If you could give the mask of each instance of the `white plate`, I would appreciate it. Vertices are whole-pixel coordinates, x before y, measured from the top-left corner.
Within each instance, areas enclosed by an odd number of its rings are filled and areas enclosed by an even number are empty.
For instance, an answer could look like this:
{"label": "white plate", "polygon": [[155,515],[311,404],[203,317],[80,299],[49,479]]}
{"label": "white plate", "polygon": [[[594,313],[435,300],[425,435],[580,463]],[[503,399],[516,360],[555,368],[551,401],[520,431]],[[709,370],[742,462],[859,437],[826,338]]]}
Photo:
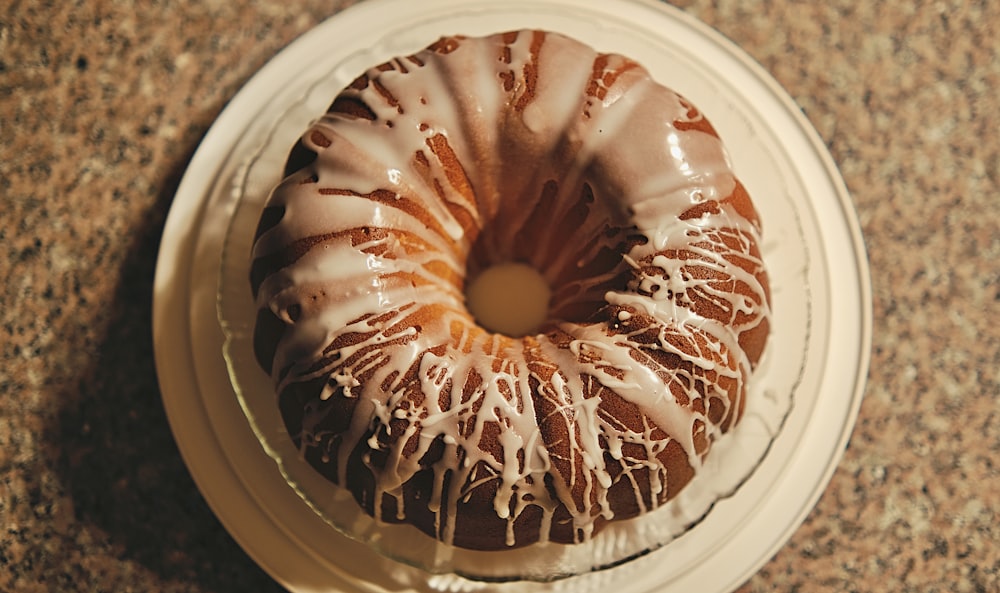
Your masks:
{"label": "white plate", "polygon": [[[555,0],[494,3],[464,0],[373,0],[340,13],[303,36],[263,68],[227,106],[198,149],[179,188],[164,233],[155,282],[154,323],[156,359],[165,406],[182,455],[206,499],[231,534],[266,571],[292,591],[427,591],[466,586],[469,590],[504,589],[504,585],[474,584],[398,566],[330,528],[285,484],[272,460],[264,453],[239,407],[222,355],[223,335],[217,319],[216,303],[223,238],[242,194],[272,182],[249,176],[248,161],[261,157],[261,146],[289,147],[313,114],[324,111],[334,93],[372,63],[420,48],[443,34],[483,34],[526,26],[563,32],[602,50],[623,53],[646,65],[657,79],[690,98],[712,121],[729,148],[736,170],[754,197],[765,224],[765,256],[774,279],[776,318],[780,304],[804,322],[776,329],[774,342],[802,347],[803,364],[795,376],[794,406],[762,463],[734,496],[717,504],[697,528],[663,548],[621,568],[595,573],[586,584],[628,592],[697,590],[710,593],[732,591],[771,557],[799,526],[828,483],[854,424],[867,372],[871,326],[870,289],[863,243],[847,192],[826,150],[795,104],[759,66],[720,35],[675,8],[638,0]],[[576,591],[582,583],[570,578],[559,585]],[[804,290],[806,305],[793,297]]]}

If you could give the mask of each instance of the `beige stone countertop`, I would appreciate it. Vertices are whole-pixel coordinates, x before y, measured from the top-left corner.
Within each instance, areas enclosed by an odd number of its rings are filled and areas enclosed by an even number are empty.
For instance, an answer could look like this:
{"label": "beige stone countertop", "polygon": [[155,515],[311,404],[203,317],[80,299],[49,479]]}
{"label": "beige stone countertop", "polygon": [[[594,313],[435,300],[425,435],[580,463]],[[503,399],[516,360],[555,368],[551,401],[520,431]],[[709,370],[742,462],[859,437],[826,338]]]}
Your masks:
{"label": "beige stone countertop", "polygon": [[[10,0],[0,5],[0,494],[0,592],[133,591],[241,592],[282,590],[238,546],[207,507],[178,452],[161,403],[152,346],[152,285],[160,236],[181,176],[208,127],[245,81],[283,46],[351,2],[305,0],[241,2],[79,0],[66,2]],[[681,7],[724,33],[762,64],[797,100],[838,163],[856,206],[870,254],[873,284],[874,336],[870,376],[855,432],[826,492],[793,537],[740,592],[1000,592],[1000,95],[1000,6],[983,0],[829,0],[675,0]]]}

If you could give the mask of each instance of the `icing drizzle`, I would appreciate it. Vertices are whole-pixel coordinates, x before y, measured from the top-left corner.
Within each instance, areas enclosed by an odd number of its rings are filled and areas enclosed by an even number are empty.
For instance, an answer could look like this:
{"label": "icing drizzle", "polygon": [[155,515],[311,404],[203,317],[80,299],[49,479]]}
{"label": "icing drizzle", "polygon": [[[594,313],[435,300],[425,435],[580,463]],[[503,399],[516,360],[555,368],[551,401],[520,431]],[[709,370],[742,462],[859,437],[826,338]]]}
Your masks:
{"label": "icing drizzle", "polygon": [[[261,364],[272,373],[286,426],[308,461],[331,480],[352,490],[367,512],[384,521],[408,521],[446,543],[485,550],[546,541],[583,542],[610,520],[632,517],[657,507],[675,495],[699,468],[713,441],[735,424],[743,411],[746,381],[765,344],[770,313],[767,278],[758,248],[760,225],[747,193],[735,178],[716,131],[688,101],[652,81],[641,66],[618,55],[600,54],[562,35],[521,30],[482,38],[446,37],[428,48],[371,69],[344,90],[300,141],[316,158],[283,181],[271,195],[255,242],[251,279],[259,312],[255,339]],[[523,261],[538,268],[552,288],[551,319],[537,335],[514,339],[480,329],[464,307],[463,281],[496,262]]]}

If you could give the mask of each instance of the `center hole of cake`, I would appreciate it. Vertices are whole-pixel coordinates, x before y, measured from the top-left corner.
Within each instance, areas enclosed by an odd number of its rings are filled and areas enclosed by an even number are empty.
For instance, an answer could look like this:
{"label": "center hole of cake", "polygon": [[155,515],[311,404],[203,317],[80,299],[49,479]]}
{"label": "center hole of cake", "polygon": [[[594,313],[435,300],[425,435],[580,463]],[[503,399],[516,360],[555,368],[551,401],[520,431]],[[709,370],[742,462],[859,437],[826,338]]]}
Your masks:
{"label": "center hole of cake", "polygon": [[484,270],[469,283],[466,292],[467,305],[471,314],[484,329],[512,337],[520,337],[537,332],[548,317],[550,294],[550,289],[546,281],[539,271],[527,264],[512,262],[495,265]]}

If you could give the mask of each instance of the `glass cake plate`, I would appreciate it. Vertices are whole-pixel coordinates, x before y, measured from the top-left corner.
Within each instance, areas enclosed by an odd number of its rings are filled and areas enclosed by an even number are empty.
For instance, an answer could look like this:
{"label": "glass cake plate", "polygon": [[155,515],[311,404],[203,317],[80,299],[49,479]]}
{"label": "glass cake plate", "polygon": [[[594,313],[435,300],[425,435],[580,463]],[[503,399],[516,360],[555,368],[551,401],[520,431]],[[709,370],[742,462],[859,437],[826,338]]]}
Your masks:
{"label": "glass cake plate", "polygon": [[[274,578],[293,591],[596,590],[613,586],[623,591],[729,591],[740,584],[784,543],[812,507],[833,472],[857,414],[867,370],[871,329],[870,291],[863,244],[847,192],[820,140],[790,99],[758,65],[711,29],[670,6],[640,1],[596,2],[557,0],[493,4],[463,0],[404,1],[376,0],[356,5],[321,24],[280,53],[253,78],[223,112],[194,157],[171,210],[158,263],[154,309],[157,362],[167,412],[184,458],[210,505],[237,540]],[[774,327],[766,356],[754,378],[745,418],[732,434],[714,445],[707,468],[670,504],[639,519],[618,523],[583,545],[543,544],[507,552],[472,552],[441,545],[410,527],[377,525],[359,510],[352,497],[326,482],[301,460],[281,424],[268,377],[254,362],[250,340],[254,313],[247,280],[251,239],[265,197],[279,178],[289,149],[311,120],[323,112],[336,92],[369,66],[421,48],[444,34],[478,35],[527,27],[563,32],[598,49],[625,54],[646,66],[656,79],[691,99],[713,123],[729,150],[736,172],[752,194],[764,224],[764,255],[772,280]]]}

